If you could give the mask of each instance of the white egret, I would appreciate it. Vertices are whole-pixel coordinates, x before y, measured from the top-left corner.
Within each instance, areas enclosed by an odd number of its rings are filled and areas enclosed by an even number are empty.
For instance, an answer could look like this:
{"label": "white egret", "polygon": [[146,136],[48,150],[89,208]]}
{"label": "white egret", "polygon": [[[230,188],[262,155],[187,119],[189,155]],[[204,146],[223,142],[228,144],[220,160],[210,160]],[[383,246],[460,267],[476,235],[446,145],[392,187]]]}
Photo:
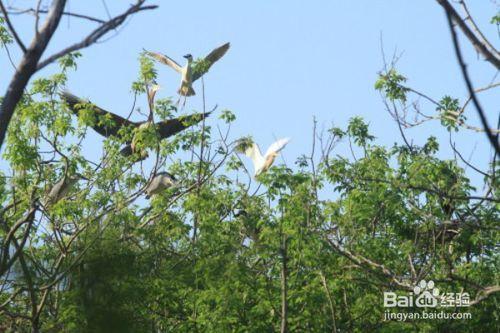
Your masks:
{"label": "white egret", "polygon": [[172,68],[176,71],[181,74],[181,82],[177,93],[185,97],[195,95],[195,91],[192,87],[192,83],[208,72],[211,66],[222,57],[226,53],[230,46],[230,42],[225,44],[215,49],[205,57],[199,67],[197,66],[197,70],[193,70],[193,57],[191,54],[187,54],[183,57],[187,59],[186,65],[182,66],[166,55],[155,52],[146,51],[147,55],[164,64]]}
{"label": "white egret", "polygon": [[285,147],[290,140],[290,138],[282,138],[271,144],[264,155],[262,155],[259,146],[255,143],[252,142],[249,147],[245,148],[244,154],[252,160],[254,167],[254,176],[256,177],[269,169],[272,165],[279,152]]}

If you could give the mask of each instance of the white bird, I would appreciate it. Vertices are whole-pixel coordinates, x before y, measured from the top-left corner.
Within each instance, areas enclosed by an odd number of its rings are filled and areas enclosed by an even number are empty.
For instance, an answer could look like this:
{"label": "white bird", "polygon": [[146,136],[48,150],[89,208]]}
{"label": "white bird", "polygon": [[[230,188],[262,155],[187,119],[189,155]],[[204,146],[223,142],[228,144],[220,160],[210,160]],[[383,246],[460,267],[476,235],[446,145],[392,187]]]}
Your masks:
{"label": "white bird", "polygon": [[282,138],[270,145],[266,152],[264,156],[262,155],[259,147],[256,143],[252,143],[249,147],[245,149],[245,155],[251,159],[253,163],[255,172],[254,171],[254,176],[256,177],[269,169],[272,165],[279,152],[285,147],[290,140],[290,138]]}
{"label": "white bird", "polygon": [[187,59],[187,62],[185,66],[181,66],[171,58],[163,54],[147,51],[146,54],[158,61],[169,66],[179,73],[181,74],[181,83],[178,92],[181,96],[191,96],[196,94],[192,87],[192,83],[208,72],[211,66],[222,57],[226,53],[230,46],[230,42],[225,44],[215,49],[204,58],[200,67],[197,71],[193,71],[192,65],[193,59],[192,54],[187,54],[183,57]]}
{"label": "white bird", "polygon": [[146,198],[149,199],[153,195],[157,194],[169,188],[178,186],[180,184],[175,177],[171,174],[167,172],[159,172],[149,183],[145,190],[146,194]]}
{"label": "white bird", "polygon": [[73,187],[80,179],[87,179],[80,174],[74,174],[76,175],[65,176],[55,184],[48,193],[45,198],[44,202],[44,206],[48,207],[56,203],[68,194],[68,193]]}

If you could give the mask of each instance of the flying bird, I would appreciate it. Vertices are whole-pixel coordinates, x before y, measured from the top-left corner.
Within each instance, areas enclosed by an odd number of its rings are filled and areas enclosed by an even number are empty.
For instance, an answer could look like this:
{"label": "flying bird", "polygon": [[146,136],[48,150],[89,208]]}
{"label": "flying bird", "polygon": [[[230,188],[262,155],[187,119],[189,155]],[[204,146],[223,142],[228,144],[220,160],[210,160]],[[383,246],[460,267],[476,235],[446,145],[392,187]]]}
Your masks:
{"label": "flying bird", "polygon": [[285,147],[290,140],[290,138],[282,138],[270,145],[266,152],[264,156],[261,153],[259,146],[255,143],[252,142],[244,151],[245,155],[251,159],[253,163],[255,172],[254,173],[254,177],[256,177],[269,169],[272,165],[279,152]]}
{"label": "flying bird", "polygon": [[[73,113],[78,116],[81,111],[87,109],[92,109],[95,113],[97,117],[97,121],[91,125],[96,132],[105,137],[114,136],[119,135],[120,128],[131,127],[137,130],[142,130],[150,126],[155,125],[157,133],[161,139],[165,139],[176,134],[208,117],[211,112],[203,113],[197,113],[161,121],[153,124],[153,115],[151,111],[148,121],[134,122],[107,111],[99,107],[68,92],[64,91],[61,94],[62,99],[66,102]],[[122,155],[129,156],[136,152],[137,139],[135,135],[130,141],[126,142],[126,146],[121,151]],[[140,158],[144,160],[147,156],[147,152],[141,152]],[[111,120],[105,123],[99,120],[103,118]],[[85,106],[90,104],[90,108]],[[152,93],[156,92],[156,88]]]}
{"label": "flying bird", "polygon": [[53,205],[66,196],[69,192],[80,179],[88,179],[83,176],[79,174],[75,174],[73,175],[65,175],[62,179],[55,183],[47,194],[44,201],[44,207],[48,207]]}
{"label": "flying bird", "polygon": [[153,195],[157,194],[169,188],[178,186],[180,184],[175,177],[171,174],[167,172],[159,172],[149,183],[145,190],[146,194],[146,198],[149,199]]}
{"label": "flying bird", "polygon": [[215,49],[211,52],[202,60],[202,64],[198,67],[194,69],[192,65],[193,61],[193,57],[190,53],[183,56],[188,60],[184,67],[182,66],[169,57],[163,54],[154,52],[146,51],[147,55],[162,63],[171,67],[181,75],[181,82],[177,93],[184,97],[195,95],[195,91],[192,87],[192,83],[208,72],[211,66],[217,61],[224,56],[230,46],[230,42],[225,44]]}

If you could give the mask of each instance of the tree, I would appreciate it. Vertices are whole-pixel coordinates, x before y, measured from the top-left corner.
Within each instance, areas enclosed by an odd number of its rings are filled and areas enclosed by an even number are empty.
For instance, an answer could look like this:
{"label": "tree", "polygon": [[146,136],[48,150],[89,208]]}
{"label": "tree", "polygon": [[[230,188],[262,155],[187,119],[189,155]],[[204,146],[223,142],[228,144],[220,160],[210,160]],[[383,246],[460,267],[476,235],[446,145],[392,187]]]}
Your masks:
{"label": "tree", "polygon": [[[130,16],[136,13],[145,10],[154,9],[158,6],[153,5],[143,6],[146,0],[139,0],[120,15],[105,21],[81,14],[75,14],[64,11],[66,4],[66,0],[53,0],[49,11],[41,9],[41,1],[38,1],[36,9],[31,8],[23,11],[27,13],[32,12],[35,17],[35,34],[29,46],[25,46],[9,17],[9,13],[2,0],[0,2],[0,10],[3,15],[2,21],[6,23],[9,33],[7,35],[4,26],[3,30],[1,43],[5,45],[10,42],[15,41],[23,53],[23,57],[18,65],[0,105],[0,148],[2,147],[8,126],[16,108],[22,97],[24,90],[32,76],[39,70],[56,61],[62,57],[71,53],[87,47],[97,42],[109,32],[122,24]],[[66,47],[43,60],[41,58],[50,40],[57,29],[60,20],[63,15],[68,15],[88,20],[99,23],[99,26],[88,34],[84,39]],[[47,13],[47,17],[40,30],[38,25],[40,17],[43,13]]]}
{"label": "tree", "polygon": [[[231,124],[237,120],[230,110],[220,110],[215,127],[203,122],[167,140],[160,140],[147,129],[122,129],[118,135],[103,139],[101,157],[85,155],[85,138],[94,134],[90,125],[113,121],[97,114],[91,103],[82,103],[78,120],[57,94],[75,69],[79,56],[72,52],[59,59],[60,72],[34,81],[20,100],[11,120],[4,157],[8,165],[0,184],[1,217],[0,226],[0,329],[9,332],[269,332],[452,331],[489,332],[498,330],[498,280],[499,204],[496,154],[487,166],[477,166],[464,159],[457,146],[450,140],[455,156],[446,159],[439,156],[441,143],[431,136],[422,146],[414,145],[404,129],[439,119],[444,131],[474,131],[465,119],[468,104],[448,95],[437,99],[408,86],[395,61],[386,64],[374,86],[381,92],[384,105],[400,130],[401,140],[390,147],[380,146],[364,120],[354,116],[344,128],[333,126],[322,132],[313,121],[311,150],[298,159],[294,166],[278,165],[258,177],[258,185],[240,159],[241,140],[231,136]],[[383,292],[392,291],[404,296],[423,280],[432,280],[441,292],[469,292],[472,306],[443,308],[446,313],[471,313],[471,320],[384,321]],[[156,118],[169,119],[180,110],[168,99],[152,100],[149,90],[157,75],[150,59],[140,56],[140,72],[132,87],[139,103],[151,108]],[[182,183],[146,200],[143,196],[148,183],[164,167]],[[140,146],[151,154],[145,162],[120,154],[120,148],[133,136],[140,137]],[[63,178],[81,174],[72,188],[57,200],[47,200],[48,192]],[[334,156],[334,148],[342,144],[351,148],[351,156]],[[482,183],[473,183],[465,167],[482,176]],[[412,305],[400,311],[423,314],[426,310]],[[412,98],[422,98],[427,102],[412,110]],[[416,122],[408,121],[409,109],[422,117]]]}
{"label": "tree", "polygon": [[[498,130],[494,133],[488,122],[485,112],[482,108],[477,97],[467,70],[458,41],[457,35],[453,24],[456,24],[468,39],[477,51],[480,54],[498,70],[500,70],[500,54],[496,49],[480,30],[474,20],[469,11],[465,1],[461,0],[459,2],[467,16],[464,20],[447,0],[436,0],[444,8],[447,18],[457,59],[460,65],[466,85],[473,103],[481,120],[484,131],[495,150],[496,154],[500,154],[500,146],[498,140]],[[492,22],[498,24],[498,15],[493,17]]]}

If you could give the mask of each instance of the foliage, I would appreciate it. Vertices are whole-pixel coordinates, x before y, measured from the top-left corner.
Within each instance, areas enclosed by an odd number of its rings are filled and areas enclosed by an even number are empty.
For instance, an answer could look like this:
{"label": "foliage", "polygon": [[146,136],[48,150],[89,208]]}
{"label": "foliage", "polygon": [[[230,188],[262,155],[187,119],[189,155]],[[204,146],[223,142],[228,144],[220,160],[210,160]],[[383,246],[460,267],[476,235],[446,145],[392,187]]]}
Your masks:
{"label": "foliage", "polygon": [[[160,143],[152,126],[134,130],[123,128],[117,136],[102,140],[102,155],[89,157],[86,139],[96,135],[88,126],[113,120],[97,116],[90,103],[83,103],[78,121],[57,96],[71,70],[76,69],[77,53],[61,59],[61,72],[35,80],[18,106],[10,127],[4,157],[8,167],[0,182],[1,217],[0,290],[0,330],[8,332],[42,331],[53,332],[277,332],[285,314],[289,332],[362,331],[394,332],[437,331],[492,332],[499,329],[498,294],[484,295],[488,287],[498,285],[499,242],[498,177],[493,177],[499,166],[495,162],[481,184],[474,184],[457,159],[443,159],[436,137],[430,137],[422,147],[396,144],[392,147],[379,146],[364,119],[354,116],[344,128],[332,127],[314,143],[322,152],[320,159],[306,152],[297,161],[294,169],[278,164],[260,176],[258,188],[239,157],[252,138],[230,140],[229,126],[237,119],[233,112],[225,109],[220,116],[229,132],[215,131],[207,124],[194,127]],[[409,292],[421,279],[434,280],[440,290],[451,292],[468,291],[477,303],[466,310],[473,314],[466,326],[460,320],[384,321],[383,291]],[[405,103],[410,89],[402,85],[407,79],[392,69],[379,77],[375,87],[389,99]],[[143,194],[146,185],[159,169],[167,170],[180,179],[181,187],[168,189],[146,201]],[[443,125],[450,131],[463,119],[458,100],[445,95],[437,108]],[[44,204],[48,192],[56,182],[76,172],[84,176],[61,200],[51,205]],[[147,86],[156,80],[153,62],[141,56],[139,78],[131,87],[137,97],[145,97]],[[144,164],[119,154],[122,143],[131,141],[151,154]],[[158,99],[154,106],[154,116],[166,120],[178,111],[169,99]],[[340,142],[348,142],[353,156],[332,156],[332,148]],[[489,189],[484,197],[477,198],[476,187]],[[407,310],[422,313],[422,308],[412,307]]]}
{"label": "foliage", "polygon": [[449,96],[444,96],[441,100],[438,107],[436,109],[440,114],[441,124],[449,130],[454,129],[452,130],[458,131],[458,125],[463,124],[466,118],[461,111],[460,113],[460,108],[458,99],[452,98]]}
{"label": "foliage", "polygon": [[12,37],[9,32],[5,26],[5,19],[2,17],[0,17],[0,43],[4,45],[12,43],[13,41]]}
{"label": "foliage", "polygon": [[497,14],[491,18],[490,23],[493,24],[500,25],[500,14]]}
{"label": "foliage", "polygon": [[380,74],[378,79],[375,84],[375,89],[382,91],[387,95],[388,99],[392,101],[397,100],[404,102],[406,102],[406,94],[409,89],[401,84],[407,81],[406,77],[400,74],[393,68],[392,68],[384,74]]}

